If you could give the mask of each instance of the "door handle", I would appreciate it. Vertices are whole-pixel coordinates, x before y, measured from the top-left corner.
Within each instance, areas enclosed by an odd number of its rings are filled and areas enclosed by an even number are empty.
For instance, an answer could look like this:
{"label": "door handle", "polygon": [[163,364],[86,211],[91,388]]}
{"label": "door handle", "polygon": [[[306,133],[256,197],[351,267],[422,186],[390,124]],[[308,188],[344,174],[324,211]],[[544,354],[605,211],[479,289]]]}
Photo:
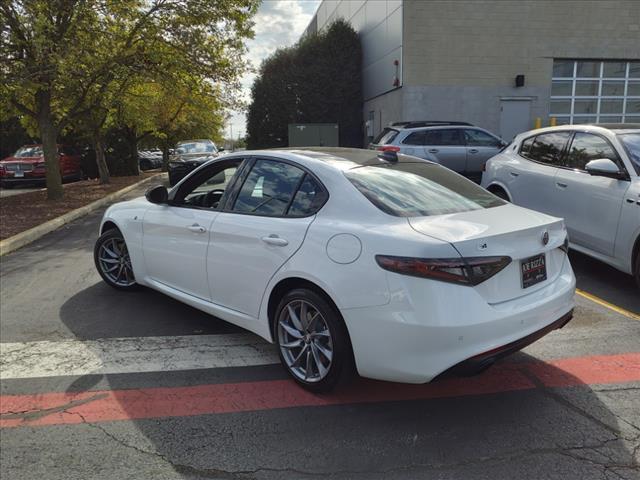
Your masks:
{"label": "door handle", "polygon": [[468,151],[468,152],[473,154],[478,153],[478,150],[476,149],[471,149],[469,150]]}
{"label": "door handle", "polygon": [[568,185],[566,183],[560,182],[556,182],[556,185],[561,188],[566,188]]}
{"label": "door handle", "polygon": [[277,246],[287,246],[289,242],[285,239],[280,237],[275,234],[270,234],[272,235],[262,237],[261,240],[266,243],[270,245]]}
{"label": "door handle", "polygon": [[518,177],[519,175],[519,173],[513,172],[509,172],[509,174],[513,177]]}
{"label": "door handle", "polygon": [[433,153],[438,153],[439,150],[437,149],[429,149],[428,152]]}
{"label": "door handle", "polygon": [[206,231],[205,227],[202,226],[198,224],[194,224],[192,225],[187,227],[191,232],[198,233],[205,233]]}

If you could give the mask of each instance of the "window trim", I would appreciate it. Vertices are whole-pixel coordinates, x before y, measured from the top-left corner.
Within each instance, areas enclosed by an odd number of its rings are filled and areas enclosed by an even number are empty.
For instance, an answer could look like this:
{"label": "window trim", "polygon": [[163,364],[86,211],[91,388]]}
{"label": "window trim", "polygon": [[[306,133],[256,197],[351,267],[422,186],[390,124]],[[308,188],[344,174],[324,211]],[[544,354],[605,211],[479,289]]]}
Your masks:
{"label": "window trim", "polygon": [[[234,188],[233,193],[220,211],[225,213],[272,218],[285,218],[289,219],[306,218],[316,215],[326,204],[330,197],[329,191],[316,175],[307,168],[299,163],[278,157],[253,156],[249,158],[248,166],[244,170],[241,180],[237,181],[238,188]],[[287,164],[303,171],[301,178],[293,191],[292,196],[285,210],[283,215],[266,215],[261,213],[251,212],[240,212],[233,210],[241,189],[258,160],[268,161]],[[315,181],[325,194],[324,201],[312,213],[305,215],[289,215],[288,211],[304,180],[307,174]]]}

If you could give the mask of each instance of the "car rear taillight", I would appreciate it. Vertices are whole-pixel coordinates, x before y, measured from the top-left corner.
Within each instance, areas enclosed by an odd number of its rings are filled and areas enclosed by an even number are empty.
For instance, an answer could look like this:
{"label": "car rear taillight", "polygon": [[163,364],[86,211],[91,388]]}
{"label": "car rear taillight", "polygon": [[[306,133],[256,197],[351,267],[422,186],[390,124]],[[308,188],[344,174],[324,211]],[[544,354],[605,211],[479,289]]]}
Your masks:
{"label": "car rear taillight", "polygon": [[379,266],[386,270],[401,274],[472,286],[478,285],[496,274],[503,269],[512,261],[511,257],[503,256],[433,259],[380,255],[376,255],[376,261]]}
{"label": "car rear taillight", "polygon": [[386,145],[382,145],[384,146],[380,146],[376,149],[379,151],[386,152],[396,152],[396,153],[400,151],[400,147],[396,146]]}

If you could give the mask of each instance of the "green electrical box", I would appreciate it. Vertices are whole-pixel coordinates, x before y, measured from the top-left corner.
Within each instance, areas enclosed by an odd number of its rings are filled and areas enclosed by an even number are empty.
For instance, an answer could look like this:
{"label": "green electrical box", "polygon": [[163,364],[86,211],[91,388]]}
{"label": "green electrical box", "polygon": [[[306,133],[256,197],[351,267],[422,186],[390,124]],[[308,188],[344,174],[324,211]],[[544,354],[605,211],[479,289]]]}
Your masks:
{"label": "green electrical box", "polygon": [[290,147],[317,146],[328,146],[335,147],[339,146],[339,129],[338,124],[322,123],[316,123],[312,124],[288,124],[288,143]]}

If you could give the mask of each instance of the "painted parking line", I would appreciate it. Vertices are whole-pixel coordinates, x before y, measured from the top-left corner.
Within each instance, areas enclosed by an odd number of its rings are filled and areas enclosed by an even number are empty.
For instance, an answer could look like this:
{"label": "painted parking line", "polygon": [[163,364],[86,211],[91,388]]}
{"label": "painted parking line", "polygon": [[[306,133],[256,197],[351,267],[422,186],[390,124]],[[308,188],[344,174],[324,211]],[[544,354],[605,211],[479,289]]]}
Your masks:
{"label": "painted parking line", "polygon": [[234,334],[183,336],[114,338],[85,341],[76,340],[0,343],[0,379],[13,379],[60,376],[81,376],[95,374],[134,373],[253,366],[280,363],[274,347],[259,337],[248,333]]}
{"label": "painted parking line", "polygon": [[564,387],[584,385],[622,383],[640,381],[640,352],[614,355],[571,358],[546,362],[506,363],[499,365],[476,377],[452,379],[424,385],[411,385],[361,380],[347,388],[331,395],[315,395],[300,388],[291,381],[284,380],[162,388],[92,391],[76,393],[59,392],[28,395],[6,395],[0,397],[0,427],[40,426],[128,420],[246,412],[298,407],[308,407],[458,397],[527,390],[543,387]]}
{"label": "painted parking line", "polygon": [[640,320],[640,315],[634,313],[600,298],[592,294],[576,288],[576,294],[577,294],[598,304],[615,312],[635,320]]}

